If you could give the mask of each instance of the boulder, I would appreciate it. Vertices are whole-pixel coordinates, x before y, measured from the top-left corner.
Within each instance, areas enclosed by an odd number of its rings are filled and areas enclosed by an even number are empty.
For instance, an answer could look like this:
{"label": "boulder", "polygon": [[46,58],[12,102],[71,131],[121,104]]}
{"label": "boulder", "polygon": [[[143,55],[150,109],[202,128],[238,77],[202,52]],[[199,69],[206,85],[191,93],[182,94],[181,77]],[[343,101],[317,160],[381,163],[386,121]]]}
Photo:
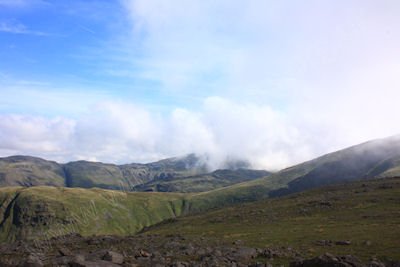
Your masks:
{"label": "boulder", "polygon": [[323,254],[325,255],[320,256],[310,259],[300,260],[290,263],[290,267],[386,267],[382,263],[374,262],[367,265],[363,263],[356,257],[351,255],[347,255],[339,257],[336,257],[328,253]]}
{"label": "boulder", "polygon": [[241,247],[237,249],[237,251],[232,254],[232,257],[240,261],[249,261],[249,260],[257,257],[258,255],[256,249],[247,247]]}
{"label": "boulder", "polygon": [[339,245],[350,245],[351,243],[351,241],[349,240],[345,240],[341,241],[338,241],[334,244]]}
{"label": "boulder", "polygon": [[37,256],[33,254],[30,254],[24,263],[23,266],[26,267],[40,267],[44,266],[43,262]]}
{"label": "boulder", "polygon": [[122,264],[124,260],[124,258],[122,254],[112,251],[107,251],[105,255],[103,256],[103,260],[109,261],[116,264]]}
{"label": "boulder", "polygon": [[72,256],[72,252],[67,248],[60,248],[59,251],[60,255],[63,256]]}

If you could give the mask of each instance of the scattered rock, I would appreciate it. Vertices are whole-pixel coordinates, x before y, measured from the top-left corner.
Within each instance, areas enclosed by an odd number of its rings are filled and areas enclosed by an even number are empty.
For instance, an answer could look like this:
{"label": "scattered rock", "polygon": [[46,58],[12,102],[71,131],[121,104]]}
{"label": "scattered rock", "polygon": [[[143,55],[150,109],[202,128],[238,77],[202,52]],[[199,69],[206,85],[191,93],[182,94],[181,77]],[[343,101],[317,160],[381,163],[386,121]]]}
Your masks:
{"label": "scattered rock", "polygon": [[[200,238],[191,240],[191,243],[183,242],[182,236],[172,235],[168,237],[151,235],[139,235],[135,236],[95,236],[85,237],[73,236],[62,238],[50,239],[48,246],[42,246],[41,253],[31,253],[39,248],[28,242],[17,242],[0,245],[0,267],[27,266],[41,267],[45,266],[80,267],[115,267],[119,266],[130,267],[145,267],[149,266],[158,267],[166,266],[187,267],[217,266],[258,267],[273,267],[265,261],[278,261],[273,259],[294,259],[290,266],[328,266],[361,267],[384,267],[375,257],[371,257],[371,262],[367,264],[361,263],[357,258],[350,255],[337,257],[328,253],[319,257],[311,259],[303,259],[296,250],[288,247],[271,247],[264,249],[247,247],[215,242],[209,238],[200,242]],[[331,240],[321,240],[316,242],[320,245],[329,246],[337,243]],[[386,267],[400,267],[398,262],[391,261],[387,263]],[[344,240],[339,243],[349,244],[350,240]],[[241,240],[237,240],[236,244],[240,244]],[[76,251],[80,252],[76,255]]]}
{"label": "scattered rock", "polygon": [[334,244],[339,245],[350,245],[351,243],[351,241],[349,240],[345,240],[341,241],[338,241]]}
{"label": "scattered rock", "polygon": [[393,188],[393,186],[389,184],[383,184],[379,186],[379,189],[389,189]]}
{"label": "scattered rock", "polygon": [[63,248],[65,247],[59,249],[59,251],[60,255],[63,256],[71,256],[73,255],[71,251],[67,248]]}
{"label": "scattered rock", "polygon": [[256,258],[258,254],[256,250],[257,249],[245,247],[240,247],[242,248],[238,248],[238,250],[232,255],[233,257],[234,258],[240,261],[247,261],[251,259]]}
{"label": "scattered rock", "polygon": [[109,261],[118,264],[122,264],[124,260],[124,256],[119,253],[112,251],[107,251],[105,255],[103,256],[103,260]]}
{"label": "scattered rock", "polygon": [[368,265],[368,267],[384,267],[386,266],[382,263],[375,261],[371,261]]}
{"label": "scattered rock", "polygon": [[40,267],[44,266],[43,262],[35,255],[31,254],[31,256],[30,254],[23,265],[25,267]]}
{"label": "scattered rock", "polygon": [[142,250],[141,249],[140,254],[142,257],[150,257],[151,255],[151,254]]}
{"label": "scattered rock", "polygon": [[386,267],[400,267],[400,260],[394,260],[388,259],[386,263]]}
{"label": "scattered rock", "polygon": [[247,266],[249,267],[274,267],[269,263],[255,262],[257,263],[252,263]]}
{"label": "scattered rock", "polygon": [[381,263],[377,262],[372,262],[368,264],[363,263],[356,257],[351,255],[347,255],[339,257],[335,257],[334,255],[327,253],[323,254],[325,255],[319,256],[314,258],[297,261],[290,263],[290,267],[321,267],[319,266],[328,267],[385,267],[385,265]]}
{"label": "scattered rock", "polygon": [[69,266],[74,267],[83,267],[87,266],[85,264],[85,257],[82,255],[75,255],[69,262]]}
{"label": "scattered rock", "polygon": [[315,243],[315,244],[319,246],[333,246],[334,244],[335,243],[331,240],[320,240]]}
{"label": "scattered rock", "polygon": [[233,244],[236,245],[242,245],[243,243],[243,241],[241,240],[237,240],[233,241]]}

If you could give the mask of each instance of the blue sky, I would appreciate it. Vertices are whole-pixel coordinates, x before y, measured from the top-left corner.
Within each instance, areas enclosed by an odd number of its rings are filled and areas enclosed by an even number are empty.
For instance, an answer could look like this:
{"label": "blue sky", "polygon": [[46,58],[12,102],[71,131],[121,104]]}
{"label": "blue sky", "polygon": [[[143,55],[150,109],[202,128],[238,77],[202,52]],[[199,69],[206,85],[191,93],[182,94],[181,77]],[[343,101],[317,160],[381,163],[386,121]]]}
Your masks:
{"label": "blue sky", "polygon": [[399,114],[397,104],[400,94],[400,3],[394,0],[374,1],[265,1],[151,0],[85,1],[0,0],[0,156],[27,154],[63,161],[82,159],[122,163],[136,161],[144,162],[193,152],[211,155],[214,167],[228,158],[245,158],[259,168],[277,169],[359,142],[400,133],[400,127],[395,122]]}

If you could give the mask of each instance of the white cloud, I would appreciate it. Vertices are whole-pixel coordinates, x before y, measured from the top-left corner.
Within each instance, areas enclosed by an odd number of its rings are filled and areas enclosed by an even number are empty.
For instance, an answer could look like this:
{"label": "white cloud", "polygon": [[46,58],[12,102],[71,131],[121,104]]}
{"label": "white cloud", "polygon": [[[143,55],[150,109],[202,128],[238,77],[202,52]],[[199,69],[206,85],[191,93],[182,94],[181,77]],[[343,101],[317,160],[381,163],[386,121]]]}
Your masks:
{"label": "white cloud", "polygon": [[91,112],[75,120],[58,118],[52,119],[41,117],[14,115],[1,115],[0,120],[0,133],[1,137],[0,152],[3,156],[11,154],[30,154],[63,161],[82,159],[94,159],[106,162],[126,163],[131,162],[143,162],[161,159],[170,156],[177,156],[189,153],[207,154],[210,158],[210,166],[214,168],[221,166],[227,158],[246,159],[253,163],[255,167],[273,169],[281,168],[296,161],[308,158],[310,155],[299,149],[305,145],[299,134],[298,130],[289,125],[284,115],[266,106],[242,105],[217,97],[211,97],[206,100],[201,110],[197,112],[179,108],[169,114],[157,115],[143,108],[119,101],[99,103]]}
{"label": "white cloud", "polygon": [[[125,0],[124,4],[133,24],[133,37],[144,36],[140,44],[146,64],[147,74],[164,85],[164,89],[174,92],[204,96],[217,95],[239,102],[247,102],[262,107],[269,106],[280,112],[308,143],[312,144],[312,154],[316,155],[369,139],[400,133],[400,127],[395,122],[399,114],[396,102],[400,97],[400,28],[400,1],[354,1],[205,1],[165,1]],[[229,119],[232,113],[224,113],[224,125]],[[280,144],[277,139],[272,144]],[[138,44],[132,38],[132,44]],[[239,129],[237,136],[242,135]]]}
{"label": "white cloud", "polygon": [[[172,99],[184,95],[190,98],[205,99],[200,108],[193,108],[190,100],[185,106],[170,108],[169,112],[163,114],[131,103],[109,100],[109,95],[80,93],[76,90],[59,94],[48,89],[24,92],[21,97],[13,92],[14,88],[3,92],[5,105],[33,106],[32,110],[52,109],[47,114],[73,114],[74,119],[59,119],[68,134],[58,138],[50,132],[59,127],[52,119],[30,116],[3,115],[1,119],[1,154],[28,153],[65,160],[88,159],[116,162],[149,161],[194,152],[211,154],[213,163],[218,165],[226,157],[246,158],[257,167],[279,168],[366,140],[400,133],[398,102],[400,98],[400,30],[399,1],[357,1],[353,0],[323,1],[203,1],[122,0],[132,24],[129,38],[121,38],[125,43],[112,49],[113,67],[107,73],[163,85],[164,93],[150,87],[149,99],[155,95],[154,103],[160,103],[161,96],[170,93]],[[28,131],[34,131],[35,141],[29,136]],[[89,112],[88,106],[96,106]]]}
{"label": "white cloud", "polygon": [[0,153],[9,155],[18,154],[39,155],[54,158],[61,159],[68,151],[75,124],[73,120],[62,118],[53,118],[51,119],[42,117],[18,115],[0,115]]}
{"label": "white cloud", "polygon": [[[148,162],[170,157],[193,153],[208,155],[210,168],[219,168],[227,158],[247,160],[256,168],[275,170],[295,164],[325,153],[371,139],[385,136],[400,132],[400,127],[391,121],[373,115],[373,109],[353,115],[339,110],[336,114],[300,113],[295,116],[289,112],[284,113],[268,106],[234,102],[220,97],[208,97],[197,111],[181,108],[177,108],[169,113],[159,114],[144,107],[121,101],[105,101],[97,103],[91,110],[74,119],[62,118],[49,118],[37,116],[0,115],[0,155],[27,154],[65,162],[73,160],[83,159],[117,163]],[[396,112],[396,107],[389,107],[390,112]]]}
{"label": "white cloud", "polygon": [[[394,118],[382,110],[387,109],[386,102],[400,97],[399,79],[400,45],[400,1],[365,1],[361,4],[357,1],[245,1],[200,1],[124,0],[124,5],[132,22],[132,37],[126,46],[129,52],[129,47],[141,53],[141,59],[131,56],[136,70],[126,71],[142,78],[159,81],[165,90],[177,94],[186,94],[204,97],[218,95],[230,99],[271,106],[281,111],[296,108],[294,116],[300,113],[315,113],[316,108],[321,115],[341,110],[347,114],[364,111],[366,106],[380,107],[374,111],[376,116]],[[337,115],[333,122],[339,121]]]}

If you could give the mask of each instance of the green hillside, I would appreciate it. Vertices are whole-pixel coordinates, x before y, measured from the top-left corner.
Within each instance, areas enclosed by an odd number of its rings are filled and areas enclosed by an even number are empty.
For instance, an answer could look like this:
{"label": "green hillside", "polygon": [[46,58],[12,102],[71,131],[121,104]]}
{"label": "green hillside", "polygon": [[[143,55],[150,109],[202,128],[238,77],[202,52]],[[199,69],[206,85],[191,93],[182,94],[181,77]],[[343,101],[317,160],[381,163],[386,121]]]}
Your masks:
{"label": "green hillside", "polygon": [[170,158],[147,164],[134,163],[121,165],[109,164],[98,162],[78,161],[62,164],[38,158],[27,156],[13,156],[0,159],[0,186],[21,186],[26,187],[43,185],[88,188],[96,187],[106,189],[136,191],[186,192],[195,192],[206,191],[255,179],[269,174],[269,172],[237,169],[237,167],[247,166],[245,162],[237,161],[229,161],[224,165],[233,169],[219,171],[210,173],[202,159],[194,154],[190,154],[184,157]]}
{"label": "green hillside", "polygon": [[97,234],[116,234],[123,235],[132,234],[145,227],[161,221],[165,219],[181,215],[186,207],[185,195],[181,194],[143,193],[136,193],[98,189],[89,189],[39,186],[26,188],[18,187],[0,188],[0,240],[33,239],[62,235],[75,232],[85,235]]}
{"label": "green hillside", "polygon": [[240,169],[232,170],[227,169],[225,170],[217,170],[213,172],[178,178],[176,177],[167,177],[163,179],[151,181],[134,187],[134,190],[139,191],[169,192],[193,193],[209,191],[217,188],[224,187],[243,182],[245,182],[270,175],[272,173],[270,172],[262,170]]}
{"label": "green hillside", "polygon": [[65,164],[64,167],[66,178],[66,185],[69,187],[75,187],[88,188],[97,187],[107,189],[113,189],[117,190],[121,188],[121,185],[127,184],[121,172],[121,171],[117,165],[110,164],[106,164],[98,162],[77,161]]}
{"label": "green hillside", "polygon": [[219,207],[239,203],[255,201],[271,197],[280,196],[324,185],[340,183],[366,178],[378,178],[400,176],[400,135],[387,138],[375,140],[360,144],[352,147],[328,154],[310,161],[279,171],[268,176],[243,183],[236,184],[231,186],[197,194],[196,201],[192,204],[191,209],[194,212],[200,212],[212,207]]}
{"label": "green hillside", "polygon": [[0,187],[9,186],[23,186],[25,187],[41,185],[56,186],[65,186],[65,177],[63,169],[61,165],[55,162],[45,160],[38,158],[26,156],[13,156],[5,158],[0,158]]}
{"label": "green hillside", "polygon": [[[334,255],[355,255],[366,261],[372,256],[384,261],[386,257],[394,259],[400,259],[400,253],[398,249],[400,245],[400,216],[399,212],[400,202],[400,178],[385,178],[381,179],[367,179],[354,182],[321,187],[311,190],[282,197],[269,199],[253,203],[241,204],[200,214],[182,217],[155,225],[145,230],[146,234],[168,235],[172,232],[186,236],[189,240],[201,238],[208,238],[209,242],[230,244],[237,243],[241,245],[258,248],[290,248],[307,257],[313,257],[328,252]],[[349,239],[350,244],[341,244],[341,242]]]}
{"label": "green hillside", "polygon": [[[386,258],[400,259],[398,249],[400,242],[398,237],[400,224],[399,208],[400,204],[400,178],[384,178],[380,179],[366,179],[354,182],[326,186],[282,197],[274,198],[252,203],[240,204],[199,214],[189,215],[192,205],[196,204],[202,194],[146,193],[136,193],[97,189],[62,188],[58,187],[9,187],[0,189],[0,240],[9,242],[18,239],[48,240],[53,237],[77,232],[85,236],[118,234],[123,235],[133,234],[142,229],[141,236],[156,237],[157,244],[167,244],[172,236],[185,236],[184,242],[196,244],[203,241],[207,246],[230,247],[250,247],[262,249],[268,248],[269,253],[279,253],[273,256],[275,264],[287,263],[293,260],[294,253],[309,258],[328,252],[337,255],[353,254],[366,262],[372,258],[385,262]],[[259,261],[271,260],[264,255]]]}
{"label": "green hillside", "polygon": [[[39,187],[23,188],[19,187],[7,188],[0,188],[0,219],[0,239],[31,238],[42,234],[42,232],[73,225],[76,231],[85,235],[90,234],[121,234],[134,233],[143,227],[156,223],[162,220],[186,214],[200,213],[211,209],[234,205],[240,203],[253,202],[275,196],[282,195],[326,184],[335,184],[370,177],[385,177],[398,174],[399,169],[400,137],[393,137],[385,139],[373,141],[323,156],[314,160],[289,168],[262,178],[208,191],[188,194],[137,192],[115,191],[98,189]],[[80,162],[72,164],[76,168],[74,177],[82,176],[81,183],[74,186],[98,186],[114,188],[115,184],[109,182],[108,177],[119,177],[120,181],[129,183],[127,176],[117,165],[110,165],[93,163],[87,164],[83,162],[83,167],[79,166]],[[148,172],[154,174],[158,172],[156,181],[172,179],[164,171],[169,168],[173,168],[182,173],[187,172],[187,165],[175,160],[167,160],[146,167]],[[93,204],[98,210],[98,216],[88,224],[77,223],[80,210],[89,208]],[[234,176],[237,172],[218,171],[214,173],[220,180],[231,175],[232,179],[243,179],[243,175]],[[91,173],[97,173],[93,176],[85,175],[85,168]],[[72,170],[72,166],[69,170],[65,168],[65,174]],[[90,179],[97,183],[87,184]],[[200,175],[191,175],[195,177],[205,177]],[[139,170],[142,166],[131,169]],[[117,189],[125,189],[119,185]]]}

